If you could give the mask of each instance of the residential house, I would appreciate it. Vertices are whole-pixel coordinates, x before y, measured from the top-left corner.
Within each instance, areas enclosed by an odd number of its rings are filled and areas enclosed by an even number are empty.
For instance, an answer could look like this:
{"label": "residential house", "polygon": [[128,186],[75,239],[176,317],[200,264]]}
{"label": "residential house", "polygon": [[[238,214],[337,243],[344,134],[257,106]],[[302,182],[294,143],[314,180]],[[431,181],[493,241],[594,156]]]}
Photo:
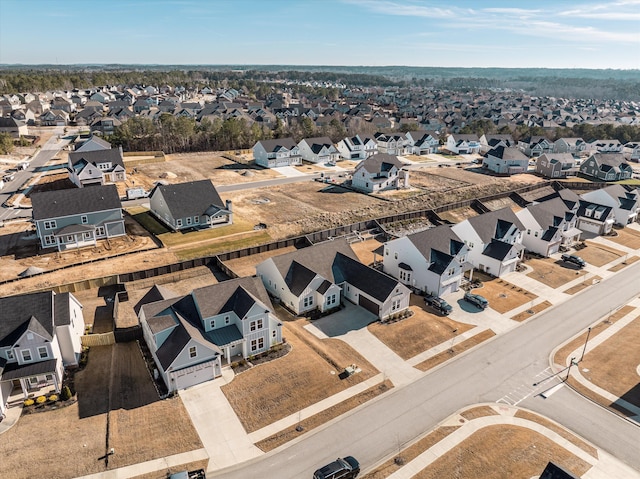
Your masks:
{"label": "residential house", "polygon": [[598,204],[608,206],[612,208],[616,224],[623,226],[637,221],[640,207],[640,193],[638,189],[627,190],[623,185],[617,184],[613,184],[603,188],[586,192],[581,195],[581,199]]}
{"label": "residential house", "polygon": [[229,364],[235,359],[247,358],[266,351],[282,342],[282,324],[274,314],[271,302],[260,279],[254,276],[226,281],[196,289],[184,296],[178,296],[165,288],[156,286],[136,305],[145,341],[150,351],[157,369],[169,392],[181,390],[213,379],[222,375],[223,359]]}
{"label": "residential house", "polygon": [[467,261],[468,248],[462,239],[458,237],[448,224],[436,227],[391,240],[384,244],[383,263],[383,271],[396,278],[402,283],[415,290],[438,296],[445,295],[459,290],[463,275],[470,265]]}
{"label": "residential house", "polygon": [[618,181],[631,178],[633,174],[633,170],[622,153],[596,153],[592,155],[580,165],[580,173],[595,180],[606,181]]}
{"label": "residential house", "polygon": [[469,252],[467,260],[477,269],[498,277],[515,270],[523,249],[522,239],[525,228],[519,219],[510,208],[506,207],[501,209],[485,213],[465,220],[452,226],[453,232],[457,234],[459,238],[463,239],[468,248]]}
{"label": "residential house", "polygon": [[529,158],[524,155],[518,148],[499,146],[498,147],[487,152],[485,159],[483,161],[483,166],[496,174],[509,175],[527,172],[528,168]]}
{"label": "residential house", "polygon": [[378,132],[374,134],[374,138],[377,144],[377,150],[381,153],[391,155],[403,155],[408,153],[408,141],[406,136],[401,133],[384,133]]}
{"label": "residential house", "polygon": [[500,146],[506,147],[508,148],[517,146],[511,134],[483,134],[479,140],[481,145],[480,152],[483,154],[492,149],[494,149]]}
{"label": "residential house", "polygon": [[425,155],[439,152],[438,151],[439,145],[439,138],[438,133],[421,130],[419,131],[411,131],[406,133],[408,154],[421,155]]}
{"label": "residential house", "polygon": [[112,148],[110,143],[96,135],[92,135],[80,141],[75,143],[74,152],[81,152],[98,151],[109,150]]}
{"label": "residential house", "polygon": [[575,176],[579,169],[576,165],[576,161],[572,153],[564,152],[566,153],[546,153],[538,157],[536,161],[535,172],[546,178],[565,178],[569,176]]}
{"label": "residential house", "polygon": [[150,211],[164,224],[174,231],[196,228],[208,228],[233,224],[232,204],[230,200],[222,201],[215,187],[209,179],[169,185],[157,184],[150,193]]}
{"label": "residential house", "polygon": [[40,124],[43,126],[64,126],[68,124],[69,120],[69,114],[63,110],[51,109],[43,113],[40,117]]}
{"label": "residential house", "polygon": [[558,153],[569,153],[577,157],[583,152],[587,151],[589,145],[581,138],[560,138],[554,142],[553,152]]}
{"label": "residential house", "polygon": [[359,135],[352,137],[347,137],[339,141],[336,145],[336,147],[340,155],[344,159],[358,161],[366,158],[366,154],[364,144]]}
{"label": "residential house", "polygon": [[518,141],[518,147],[527,157],[538,157],[543,154],[548,153],[554,153],[554,143],[550,141],[544,136],[532,136]]}
{"label": "residential house", "polygon": [[640,162],[640,142],[629,142],[624,145],[624,150],[625,154],[631,161]]}
{"label": "residential house", "polygon": [[459,134],[449,134],[446,139],[445,148],[453,154],[478,154],[482,146],[479,137],[475,134]]}
{"label": "residential house", "polygon": [[47,291],[0,298],[0,417],[4,415],[9,397],[25,399],[53,391],[61,392],[64,368],[78,365],[82,350],[81,339],[85,327],[81,305],[71,293],[57,293]]}
{"label": "residential house", "polygon": [[93,133],[99,134],[103,136],[109,136],[114,134],[117,127],[121,126],[122,122],[117,118],[108,116],[109,117],[100,117],[95,119],[90,125],[90,131]]}
{"label": "residential house", "polygon": [[409,188],[409,171],[402,169],[403,164],[396,156],[382,153],[378,153],[360,162],[356,167],[352,176],[352,187],[370,193],[391,189]]}
{"label": "residential house", "polygon": [[581,199],[579,202],[577,227],[582,231],[599,235],[605,235],[610,233],[616,221],[614,213],[613,207],[607,206]]}
{"label": "residential house", "polygon": [[360,262],[346,240],[341,238],[269,258],[256,266],[256,271],[270,295],[279,299],[281,303],[296,314],[304,314],[316,310],[323,312],[338,307],[343,298],[366,309],[382,320],[407,309],[409,305],[410,292],[408,288],[393,278]]}
{"label": "residential house", "polygon": [[36,227],[36,232],[42,247],[47,248],[56,247],[60,251],[86,246],[96,246],[97,240],[126,235],[121,205],[116,186],[112,185],[106,185],[87,188],[75,188],[35,193],[31,194],[33,217]]}
{"label": "residential house", "polygon": [[[24,123],[26,127],[35,125],[36,116],[34,112],[28,109],[16,109],[11,112],[11,118]],[[23,131],[27,131],[28,135],[28,128],[24,128]],[[20,132],[20,127],[18,127],[18,132]]]}
{"label": "residential house", "polygon": [[533,203],[515,213],[527,231],[523,236],[522,243],[528,251],[547,257],[560,251],[561,247],[567,248],[579,241],[581,232],[577,227],[577,210],[569,209],[563,200],[558,197],[539,203]]}
{"label": "residential house", "polygon": [[339,152],[328,137],[318,137],[314,138],[306,138],[301,140],[298,144],[298,150],[303,160],[313,163],[316,163],[334,165],[338,159],[339,155]]}
{"label": "residential house", "polygon": [[594,140],[589,143],[589,148],[592,152],[609,153],[622,153],[624,148],[623,144],[619,140],[615,139],[610,139],[608,140]]}
{"label": "residential house", "polygon": [[122,151],[119,147],[105,150],[97,149],[86,151],[74,151],[69,153],[67,170],[71,181],[80,188],[87,186],[103,185],[118,182],[122,182],[126,181],[126,172],[124,164]]}
{"label": "residential house", "polygon": [[14,138],[18,138],[24,135],[28,135],[28,128],[27,123],[23,120],[17,119],[13,117],[9,116],[10,117],[0,117],[0,133],[7,133]]}
{"label": "residential house", "polygon": [[257,165],[269,168],[287,166],[302,165],[302,159],[298,146],[292,138],[279,138],[281,139],[263,140],[259,141],[254,145],[253,150],[254,161]]}

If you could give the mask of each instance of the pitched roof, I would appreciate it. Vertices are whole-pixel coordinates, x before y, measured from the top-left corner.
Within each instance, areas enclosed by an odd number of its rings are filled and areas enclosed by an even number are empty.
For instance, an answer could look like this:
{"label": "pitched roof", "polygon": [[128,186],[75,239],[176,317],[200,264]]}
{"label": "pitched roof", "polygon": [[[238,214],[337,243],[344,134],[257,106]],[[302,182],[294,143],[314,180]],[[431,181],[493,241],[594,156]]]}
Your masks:
{"label": "pitched roof", "polygon": [[455,256],[460,251],[464,245],[464,241],[453,231],[449,225],[442,225],[422,231],[407,235],[407,239],[411,241],[424,257],[428,259],[430,255],[430,250],[436,250],[451,256]]}
{"label": "pitched roof", "polygon": [[521,231],[525,229],[520,220],[508,206],[501,209],[489,212],[467,219],[484,243],[488,243],[493,239],[501,239],[512,225]]}
{"label": "pitched roof", "polygon": [[165,185],[161,184],[156,185],[149,196],[153,197],[159,191],[162,195],[171,214],[174,219],[204,215],[212,205],[221,209],[225,207],[216,189],[209,179],[182,183]]}
{"label": "pitched roof", "polygon": [[515,245],[494,239],[492,239],[486,246],[483,251],[483,255],[499,260],[503,260],[512,249]]}
{"label": "pitched roof", "polygon": [[487,152],[487,156],[491,155],[491,156],[505,160],[513,160],[524,161],[528,162],[529,158],[517,148],[513,147],[505,147],[501,145]]}
{"label": "pitched roof", "polygon": [[377,153],[361,161],[356,168],[356,171],[363,168],[370,173],[385,172],[390,170],[394,166],[400,170],[404,165],[397,157],[397,156],[384,153]]}
{"label": "pitched roof", "polygon": [[262,145],[266,152],[276,152],[283,148],[290,150],[298,145],[295,142],[292,138],[278,138],[280,139],[262,140],[258,141],[258,144]]}
{"label": "pitched roof", "polygon": [[234,311],[238,317],[242,318],[255,302],[259,301],[268,309],[273,310],[273,307],[262,282],[258,277],[245,277],[222,282],[193,290],[192,295],[203,318],[210,317],[227,312]]}
{"label": "pitched roof", "polygon": [[73,188],[61,190],[33,193],[31,196],[34,220],[40,220],[95,212],[122,208],[116,185],[104,185],[81,188]]}
{"label": "pitched roof", "polygon": [[0,310],[2,317],[0,324],[0,346],[12,345],[29,327],[35,332],[49,338],[54,336],[54,318],[55,314],[54,293],[49,291],[0,298]]}

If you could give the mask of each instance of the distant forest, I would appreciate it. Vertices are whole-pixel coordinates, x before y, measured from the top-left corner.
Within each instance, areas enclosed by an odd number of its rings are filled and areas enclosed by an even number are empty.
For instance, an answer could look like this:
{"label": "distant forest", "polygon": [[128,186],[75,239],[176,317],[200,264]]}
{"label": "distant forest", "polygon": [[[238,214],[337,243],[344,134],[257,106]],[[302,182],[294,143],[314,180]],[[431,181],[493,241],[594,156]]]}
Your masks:
{"label": "distant forest", "polygon": [[[45,65],[30,66],[12,65],[0,65],[0,94],[61,89],[86,88],[97,86],[122,84],[127,85],[181,85],[187,87],[194,87],[207,85],[228,87],[248,85],[256,87],[255,82],[262,84],[282,80],[303,82],[310,81],[338,83],[351,87],[404,87],[413,86],[456,91],[480,90],[484,89],[521,91],[533,96],[552,96],[568,98],[586,98],[640,101],[640,70],[539,69],[462,68],[408,67],[401,66],[373,67],[250,65],[201,66],[197,65],[72,65],[67,66]],[[336,92],[327,91],[329,97],[336,96]]]}

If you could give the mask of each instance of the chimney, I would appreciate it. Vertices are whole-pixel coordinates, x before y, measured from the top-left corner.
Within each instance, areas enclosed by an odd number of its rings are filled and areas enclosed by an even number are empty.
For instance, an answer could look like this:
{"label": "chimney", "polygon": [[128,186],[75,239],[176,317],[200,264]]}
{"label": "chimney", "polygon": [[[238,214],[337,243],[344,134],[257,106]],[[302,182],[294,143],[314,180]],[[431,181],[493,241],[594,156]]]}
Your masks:
{"label": "chimney", "polygon": [[226,200],[225,205],[226,205],[226,209],[232,213],[229,216],[228,223],[231,224],[233,223],[233,216],[232,201],[230,200]]}

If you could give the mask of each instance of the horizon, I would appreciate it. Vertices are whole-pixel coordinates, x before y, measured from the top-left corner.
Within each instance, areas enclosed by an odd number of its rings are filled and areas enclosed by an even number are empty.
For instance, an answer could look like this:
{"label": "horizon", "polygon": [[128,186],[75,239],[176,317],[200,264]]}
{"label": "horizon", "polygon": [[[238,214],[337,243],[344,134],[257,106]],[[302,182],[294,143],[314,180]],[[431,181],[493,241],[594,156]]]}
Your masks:
{"label": "horizon", "polygon": [[[332,0],[301,2],[290,0],[245,0],[206,2],[201,0],[113,0],[109,2],[86,2],[78,0],[58,0],[54,6],[47,0],[1,0],[0,5],[0,62],[3,66],[130,65],[178,66],[185,65],[214,66],[237,65],[269,66],[386,67],[399,66],[433,68],[522,68],[612,70],[639,70],[640,63],[640,0],[618,0],[608,3],[601,0],[578,0],[523,2],[515,8],[510,0],[464,1],[446,2],[442,0]],[[29,30],[37,33],[25,40],[25,24],[17,20],[26,13]]]}

